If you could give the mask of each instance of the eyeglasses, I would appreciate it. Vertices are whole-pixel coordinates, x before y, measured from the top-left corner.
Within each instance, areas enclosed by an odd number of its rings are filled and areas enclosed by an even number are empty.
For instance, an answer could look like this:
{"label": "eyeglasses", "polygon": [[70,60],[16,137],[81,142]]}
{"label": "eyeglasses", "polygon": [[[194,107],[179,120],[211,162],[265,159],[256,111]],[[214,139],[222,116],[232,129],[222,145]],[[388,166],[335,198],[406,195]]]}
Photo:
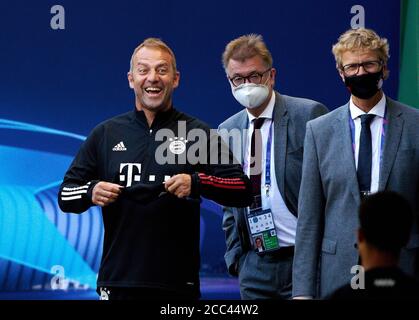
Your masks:
{"label": "eyeglasses", "polygon": [[374,73],[380,71],[381,66],[382,68],[383,62],[381,61],[365,61],[367,62],[349,64],[342,66],[341,69],[346,76],[352,76],[356,75],[359,71],[360,66],[362,66],[366,73]]}
{"label": "eyeglasses", "polygon": [[245,83],[247,81],[246,80],[250,83],[256,84],[260,84],[262,81],[264,74],[265,74],[272,69],[270,68],[267,69],[267,70],[261,73],[255,72],[254,72],[247,76],[246,77],[242,76],[236,76],[232,78],[229,78],[229,79],[233,85],[234,86],[236,87],[241,85]]}

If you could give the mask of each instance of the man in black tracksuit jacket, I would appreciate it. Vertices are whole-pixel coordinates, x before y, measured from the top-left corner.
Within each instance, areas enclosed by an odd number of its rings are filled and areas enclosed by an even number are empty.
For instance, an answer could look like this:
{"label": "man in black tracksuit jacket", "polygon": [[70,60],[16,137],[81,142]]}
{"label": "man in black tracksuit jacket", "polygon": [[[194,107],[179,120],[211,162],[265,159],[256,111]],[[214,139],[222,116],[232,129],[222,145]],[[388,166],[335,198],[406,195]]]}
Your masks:
{"label": "man in black tracksuit jacket", "polygon": [[[211,134],[208,126],[202,122],[174,109],[172,105],[172,94],[179,80],[173,53],[160,39],[149,38],[136,48],[131,60],[131,68],[127,79],[136,96],[136,109],[106,121],[97,126],[85,141],[64,177],[58,196],[59,207],[65,212],[81,213],[93,205],[101,205],[105,232],[102,258],[97,285],[102,298],[108,299],[163,298],[196,298],[200,297],[199,284],[199,272],[200,260],[199,249],[200,195],[225,205],[243,207],[248,206],[252,200],[250,182],[238,164],[233,164],[233,158],[227,147],[221,145],[221,139]],[[198,139],[191,131],[205,133],[206,139]],[[221,158],[230,160],[228,164],[222,164]],[[214,163],[214,151],[218,161]]]}

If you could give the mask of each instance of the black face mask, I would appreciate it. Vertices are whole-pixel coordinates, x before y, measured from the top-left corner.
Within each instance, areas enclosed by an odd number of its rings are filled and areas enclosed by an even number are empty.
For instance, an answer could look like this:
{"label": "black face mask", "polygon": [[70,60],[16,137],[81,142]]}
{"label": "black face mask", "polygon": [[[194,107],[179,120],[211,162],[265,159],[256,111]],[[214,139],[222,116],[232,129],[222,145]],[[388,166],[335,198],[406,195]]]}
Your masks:
{"label": "black face mask", "polygon": [[352,95],[361,99],[368,99],[372,97],[381,89],[383,72],[381,71],[374,73],[369,73],[357,76],[357,75],[349,77],[344,77],[346,86]]}

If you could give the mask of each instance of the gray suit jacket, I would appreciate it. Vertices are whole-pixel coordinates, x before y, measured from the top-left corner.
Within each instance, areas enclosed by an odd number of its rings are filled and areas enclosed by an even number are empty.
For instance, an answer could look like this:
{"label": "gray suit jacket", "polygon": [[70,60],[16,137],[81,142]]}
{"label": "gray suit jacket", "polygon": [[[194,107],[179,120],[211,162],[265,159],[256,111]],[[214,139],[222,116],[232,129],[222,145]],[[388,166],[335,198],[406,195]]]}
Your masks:
{"label": "gray suit jacket", "polygon": [[[307,295],[317,297],[324,297],[339,287],[348,283],[355,274],[351,274],[351,267],[358,264],[358,252],[356,246],[356,231],[358,227],[358,208],[360,200],[349,122],[349,105],[347,104],[324,116],[309,122],[307,128],[304,149],[303,173],[299,201],[299,217],[297,226],[296,245],[293,269],[293,296]],[[380,164],[379,190],[390,190],[398,192],[409,200],[415,211],[416,223],[412,231],[411,239],[401,256],[401,268],[409,274],[418,273],[417,257],[419,242],[418,226],[419,192],[419,111],[387,98],[388,125],[386,132],[382,160]]]}
{"label": "gray suit jacket", "polygon": [[[275,92],[276,96],[275,104],[273,113],[275,138],[274,139],[275,170],[278,187],[285,202],[289,210],[297,216],[298,196],[301,178],[301,174],[303,150],[306,122],[328,112],[326,107],[318,102],[306,99],[286,96]],[[245,209],[224,207],[223,228],[226,234],[226,241],[227,249],[225,255],[225,259],[229,272],[233,275],[237,275],[234,271],[234,265],[245,252],[250,249],[249,239],[245,217]],[[220,124],[219,130],[224,129],[228,130],[237,129],[241,131],[248,128],[248,116],[245,109]],[[231,150],[236,158],[243,164],[244,153],[246,148],[245,144],[246,138],[242,139],[243,146],[235,146],[232,138],[228,142]]]}

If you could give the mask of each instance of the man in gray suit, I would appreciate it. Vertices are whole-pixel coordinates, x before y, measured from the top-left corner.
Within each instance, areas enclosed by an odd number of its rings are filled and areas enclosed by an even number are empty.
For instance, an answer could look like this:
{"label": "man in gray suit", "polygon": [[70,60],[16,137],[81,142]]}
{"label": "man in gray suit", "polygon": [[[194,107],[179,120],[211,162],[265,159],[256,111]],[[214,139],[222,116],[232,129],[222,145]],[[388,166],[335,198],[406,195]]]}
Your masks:
{"label": "man in gray suit", "polygon": [[226,233],[227,250],[225,258],[228,269],[231,274],[239,277],[241,295],[242,299],[291,298],[292,266],[297,218],[298,193],[300,185],[304,137],[306,122],[328,112],[326,107],[315,101],[281,95],[273,90],[276,71],[272,64],[272,57],[261,36],[252,34],[235,39],[228,44],[223,55],[223,63],[234,97],[245,109],[229,118],[219,126],[219,131],[231,148],[236,158],[240,160],[245,172],[249,175],[253,185],[254,202],[250,208],[242,209],[228,207],[224,208],[223,228]]}
{"label": "man in gray suit", "polygon": [[379,37],[374,31],[367,29],[345,31],[333,47],[337,68],[341,77],[351,94],[349,103],[307,124],[302,178],[299,201],[299,217],[297,231],[293,275],[293,297],[324,297],[351,280],[357,274],[352,267],[360,264],[356,243],[356,232],[358,228],[357,209],[363,198],[374,192],[385,190],[395,191],[406,197],[414,209],[415,221],[409,243],[402,251],[400,259],[401,268],[412,276],[418,273],[418,249],[419,245],[418,222],[419,194],[419,111],[395,101],[384,95],[381,88],[383,82],[388,76],[387,61],[389,57],[389,47],[386,39]]}

